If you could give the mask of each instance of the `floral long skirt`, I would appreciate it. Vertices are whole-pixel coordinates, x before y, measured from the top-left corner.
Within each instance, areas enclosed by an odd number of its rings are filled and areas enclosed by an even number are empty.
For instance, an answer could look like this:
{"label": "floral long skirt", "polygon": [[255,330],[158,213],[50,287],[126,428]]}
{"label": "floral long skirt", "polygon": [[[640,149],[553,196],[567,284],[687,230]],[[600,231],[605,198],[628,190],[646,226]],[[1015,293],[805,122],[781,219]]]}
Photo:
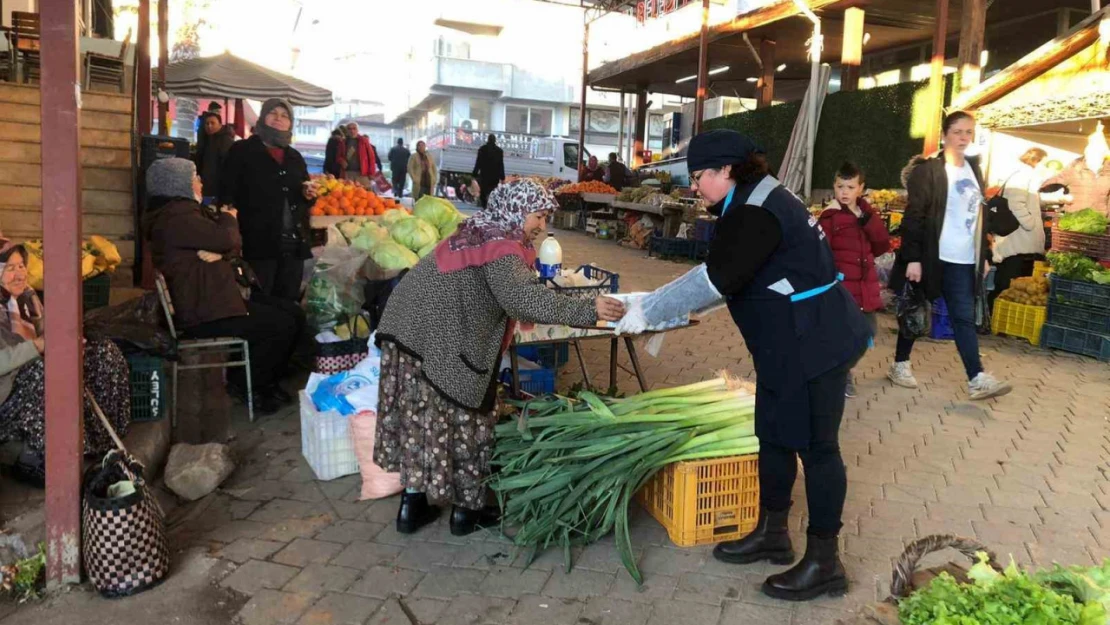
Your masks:
{"label": "floral long skirt", "polygon": [[[84,381],[121,440],[125,435],[130,422],[131,411],[129,369],[127,360],[117,346],[109,340],[88,341],[85,347],[84,360]],[[0,440],[22,440],[28,450],[41,453],[45,448],[45,378],[44,361],[40,358],[21,367],[15,375],[10,395],[0,406]],[[113,448],[113,442],[86,398],[84,403],[85,435],[85,454],[102,454]]]}
{"label": "floral long skirt", "polygon": [[374,455],[375,462],[386,471],[400,473],[403,486],[425,493],[432,502],[449,503],[470,509],[480,509],[486,504],[486,488],[483,481],[488,476],[490,457],[493,449],[496,412],[484,413],[461,408],[439,394],[423,376],[421,361],[399,350],[395,344],[383,341],[378,416]]}

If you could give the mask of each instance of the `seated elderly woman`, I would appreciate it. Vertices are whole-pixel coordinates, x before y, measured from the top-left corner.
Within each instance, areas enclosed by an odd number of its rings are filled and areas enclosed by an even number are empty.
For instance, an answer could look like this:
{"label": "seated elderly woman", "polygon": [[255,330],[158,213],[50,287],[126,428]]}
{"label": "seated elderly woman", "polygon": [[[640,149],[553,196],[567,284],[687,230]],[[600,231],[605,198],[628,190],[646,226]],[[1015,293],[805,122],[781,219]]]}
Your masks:
{"label": "seated elderly woman", "polygon": [[439,512],[428,501],[454,504],[449,528],[454,535],[466,535],[495,522],[494,511],[485,509],[488,466],[494,440],[496,383],[500,360],[514,333],[514,320],[591,328],[600,320],[619,321],[624,306],[613,298],[579,299],[561,295],[539,283],[531,269],[536,255],[533,242],[544,230],[547,218],[558,206],[550,191],[527,178],[501,185],[490,194],[487,207],[463,223],[456,234],[443,242],[404,277],[390,296],[377,335],[382,351],[378,422],[374,453],[375,463],[390,472],[399,472],[405,488],[397,518],[397,531],[410,534],[435,519]]}
{"label": "seated elderly woman", "polygon": [[[254,407],[260,414],[272,414],[293,399],[279,384],[304,325],[304,314],[296,304],[265,295],[240,283],[242,261],[239,255],[241,244],[236,210],[229,208],[213,211],[200,205],[202,184],[191,161],[178,158],[157,160],[148,170],[146,180],[149,197],[148,224],[154,265],[166,278],[180,331],[188,338],[240,337],[249,342]],[[228,371],[229,391],[245,399],[245,378],[240,367]]]}
{"label": "seated elderly woman", "polygon": [[[45,478],[44,467],[45,433],[44,308],[35,291],[27,284],[26,248],[0,237],[0,440],[22,440],[25,446],[14,471],[17,476],[41,486]],[[130,392],[128,363],[119,348],[109,340],[89,341],[85,346],[84,365],[85,384],[118,434],[124,436],[130,422]],[[91,403],[85,400],[85,454],[103,454],[113,447],[112,440],[93,411]]]}

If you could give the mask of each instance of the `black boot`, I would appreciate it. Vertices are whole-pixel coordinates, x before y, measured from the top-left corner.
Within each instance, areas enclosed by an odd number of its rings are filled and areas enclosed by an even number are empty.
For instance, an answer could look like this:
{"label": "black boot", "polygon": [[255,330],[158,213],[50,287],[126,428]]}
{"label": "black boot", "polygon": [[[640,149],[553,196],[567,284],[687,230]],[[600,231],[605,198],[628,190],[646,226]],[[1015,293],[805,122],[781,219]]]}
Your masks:
{"label": "black boot", "polygon": [[402,495],[396,523],[397,533],[406,534],[411,534],[423,527],[435,521],[439,515],[440,509],[429,504],[425,493],[410,493],[406,491]]}
{"label": "black boot", "polygon": [[838,556],[838,537],[820,538],[811,534],[807,538],[807,545],[805,554],[799,563],[784,573],[771,576],[765,581],[762,587],[763,593],[774,598],[791,601],[807,601],[822,595],[841,596],[848,592],[849,584],[845,570]]}
{"label": "black boot", "polygon": [[747,564],[765,560],[781,565],[793,563],[795,557],[788,531],[788,523],[789,509],[777,512],[761,508],[757,527],[751,534],[739,540],[725,542],[716,546],[712,555],[720,561],[736,564]]}
{"label": "black boot", "polygon": [[500,511],[495,507],[488,506],[480,510],[474,510],[454,505],[450,522],[450,531],[453,536],[465,536],[473,533],[482,528],[494,527],[500,523]]}

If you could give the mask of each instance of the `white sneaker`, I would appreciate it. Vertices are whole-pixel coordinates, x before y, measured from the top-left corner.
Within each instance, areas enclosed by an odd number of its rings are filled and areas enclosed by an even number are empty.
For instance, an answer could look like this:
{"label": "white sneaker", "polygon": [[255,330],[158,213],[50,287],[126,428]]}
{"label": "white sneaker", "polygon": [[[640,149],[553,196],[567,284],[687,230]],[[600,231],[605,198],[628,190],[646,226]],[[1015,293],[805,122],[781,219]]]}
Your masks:
{"label": "white sneaker", "polygon": [[984,372],[980,372],[976,377],[969,382],[969,391],[970,399],[975,400],[983,400],[1008,394],[1012,390],[1012,386],[1008,382],[998,380],[988,373]]}
{"label": "white sneaker", "polygon": [[911,362],[907,361],[905,362],[893,362],[888,373],[888,379],[894,384],[899,387],[914,389],[918,388],[918,383],[913,374]]}

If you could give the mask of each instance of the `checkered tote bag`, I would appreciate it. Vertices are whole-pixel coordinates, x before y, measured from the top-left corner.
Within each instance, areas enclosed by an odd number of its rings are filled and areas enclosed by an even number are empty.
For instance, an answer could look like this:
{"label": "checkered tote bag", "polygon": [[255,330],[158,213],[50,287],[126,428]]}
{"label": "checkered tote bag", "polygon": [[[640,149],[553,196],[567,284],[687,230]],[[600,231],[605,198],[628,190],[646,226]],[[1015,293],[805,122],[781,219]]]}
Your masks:
{"label": "checkered tote bag", "polygon": [[[93,584],[102,595],[109,598],[129,596],[155,586],[165,579],[170,563],[163,512],[155,499],[148,491],[142,476],[143,465],[125,453],[114,450],[107,454],[100,465],[91,467],[86,474],[82,507],[82,552],[85,570]],[[129,479],[134,485],[134,492],[121,497],[108,497],[108,486]]]}

